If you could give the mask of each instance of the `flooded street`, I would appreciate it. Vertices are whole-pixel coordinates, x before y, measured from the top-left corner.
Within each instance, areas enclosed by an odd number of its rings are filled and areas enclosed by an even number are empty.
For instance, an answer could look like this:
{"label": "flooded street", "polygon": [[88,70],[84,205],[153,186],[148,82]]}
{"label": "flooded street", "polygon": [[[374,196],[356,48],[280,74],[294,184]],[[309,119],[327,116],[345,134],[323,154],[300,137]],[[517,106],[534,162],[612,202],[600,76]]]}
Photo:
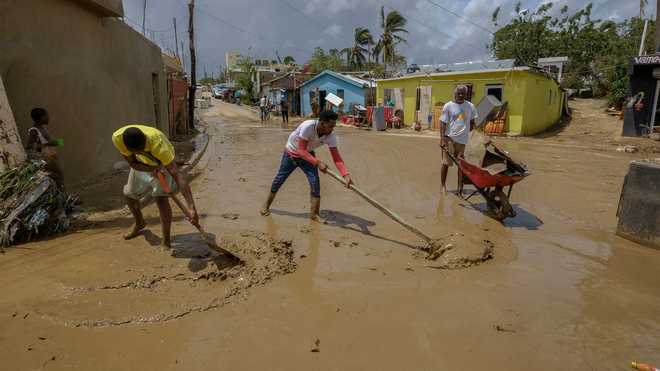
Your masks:
{"label": "flooded street", "polygon": [[[660,252],[615,236],[618,197],[630,161],[645,155],[621,153],[575,142],[549,139],[497,138],[495,142],[529,167],[532,175],[514,187],[511,199],[518,216],[501,224],[484,215],[485,201],[478,195],[464,202],[453,194],[440,196],[440,151],[436,137],[337,128],[342,155],[357,185],[426,233],[438,239],[459,233],[465,244],[493,243],[494,259],[466,269],[439,269],[417,251],[423,242],[331,178],[321,174],[322,215],[330,221],[325,226],[309,221],[309,188],[303,173],[296,170],[278,194],[269,217],[259,215],[291,128],[281,129],[276,117],[265,128],[250,110],[218,102],[201,115],[212,141],[194,173],[193,189],[205,229],[252,254],[247,267],[235,266],[207,249],[192,227],[176,211],[171,252],[158,248],[160,229],[156,205],[146,208],[148,231],[133,241],[124,241],[120,236],[132,221],[127,209],[105,212],[89,227],[54,239],[18,246],[0,257],[0,356],[5,370],[214,370],[624,370],[632,359],[660,364]],[[456,188],[455,170],[450,169],[449,190]],[[316,154],[327,163],[332,162],[326,148]]]}

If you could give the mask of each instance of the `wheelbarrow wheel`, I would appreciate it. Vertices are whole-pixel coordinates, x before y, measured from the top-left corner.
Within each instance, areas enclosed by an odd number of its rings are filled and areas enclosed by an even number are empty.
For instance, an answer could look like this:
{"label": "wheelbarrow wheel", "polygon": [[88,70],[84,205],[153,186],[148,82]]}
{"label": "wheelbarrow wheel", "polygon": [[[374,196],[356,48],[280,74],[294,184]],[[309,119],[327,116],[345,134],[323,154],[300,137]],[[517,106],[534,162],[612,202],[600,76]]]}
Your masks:
{"label": "wheelbarrow wheel", "polygon": [[487,199],[488,212],[495,220],[501,221],[508,217],[515,217],[516,214],[509,202],[508,198],[502,189],[494,189],[488,193],[488,201]]}

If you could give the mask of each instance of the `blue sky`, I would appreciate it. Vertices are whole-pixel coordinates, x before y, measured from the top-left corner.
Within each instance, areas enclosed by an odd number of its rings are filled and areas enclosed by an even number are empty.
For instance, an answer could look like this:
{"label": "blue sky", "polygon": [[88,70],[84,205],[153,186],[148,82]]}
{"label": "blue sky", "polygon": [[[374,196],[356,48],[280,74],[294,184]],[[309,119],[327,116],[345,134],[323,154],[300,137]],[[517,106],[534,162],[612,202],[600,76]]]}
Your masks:
{"label": "blue sky", "polygon": [[[204,67],[216,74],[224,63],[225,52],[235,50],[253,57],[275,59],[275,50],[283,57],[290,54],[301,64],[309,58],[315,45],[327,49],[351,46],[354,27],[368,27],[376,37],[379,32],[378,8],[383,4],[387,11],[396,9],[408,18],[408,43],[398,47],[410,63],[429,64],[489,59],[486,47],[492,35],[486,30],[494,30],[491,15],[496,6],[502,6],[501,18],[511,17],[516,0],[332,0],[196,0],[196,37],[198,72],[203,73]],[[147,0],[147,34],[163,46],[174,50],[173,17],[177,18],[179,39],[184,41],[187,49],[187,0]],[[639,13],[639,0],[593,0],[595,19],[624,19]],[[123,0],[127,21],[140,30],[142,21],[143,0]],[[591,2],[582,0],[555,0],[555,10],[566,4],[573,12]],[[548,1],[524,0],[521,5],[525,9],[534,9]],[[655,1],[650,0],[647,16],[655,16]],[[470,20],[466,21],[451,14],[437,5],[448,9]]]}

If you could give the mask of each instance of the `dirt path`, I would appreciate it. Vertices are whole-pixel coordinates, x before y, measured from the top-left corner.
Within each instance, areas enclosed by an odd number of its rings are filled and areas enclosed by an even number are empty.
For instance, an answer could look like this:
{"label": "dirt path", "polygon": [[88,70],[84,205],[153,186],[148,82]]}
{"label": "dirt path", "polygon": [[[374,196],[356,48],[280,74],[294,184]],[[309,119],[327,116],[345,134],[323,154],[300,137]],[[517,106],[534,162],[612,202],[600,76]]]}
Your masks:
{"label": "dirt path", "polygon": [[[596,150],[611,152],[622,146],[631,145],[636,146],[640,152],[650,155],[660,156],[660,142],[651,140],[647,138],[621,137],[623,121],[617,116],[605,115],[606,102],[601,99],[572,99],[568,101],[572,112],[572,118],[567,125],[552,131],[538,135],[535,139],[540,139],[544,142],[553,142],[589,148]],[[530,140],[529,137],[523,140]]]}
{"label": "dirt path", "polygon": [[[222,258],[210,253],[179,216],[174,224],[174,252],[154,247],[160,233],[154,205],[147,209],[151,232],[131,242],[122,241],[119,234],[131,221],[125,212],[115,211],[88,229],[47,241],[23,245],[0,257],[0,359],[5,369],[186,370],[213,369],[246,370],[366,370],[438,369],[457,370],[621,370],[634,360],[660,363],[657,350],[660,345],[660,253],[614,236],[616,207],[623,178],[634,155],[608,152],[554,140],[500,139],[498,144],[529,165],[533,175],[514,189],[512,198],[519,216],[502,225],[482,215],[483,201],[475,197],[471,205],[452,196],[439,198],[439,151],[434,138],[383,134],[342,128],[338,130],[343,155],[358,185],[429,234],[440,237],[460,233],[465,240],[478,243],[488,238],[495,247],[493,260],[465,270],[432,269],[433,262],[416,256],[414,249],[421,241],[328,178],[322,176],[323,210],[331,223],[322,226],[308,221],[308,183],[300,172],[293,174],[276,199],[270,218],[257,215],[279,162],[288,131],[275,123],[263,127],[252,112],[233,105],[218,103],[202,115],[213,137],[193,185],[206,229],[251,253],[253,265],[231,268]],[[318,154],[327,162],[329,155],[323,148]]]}

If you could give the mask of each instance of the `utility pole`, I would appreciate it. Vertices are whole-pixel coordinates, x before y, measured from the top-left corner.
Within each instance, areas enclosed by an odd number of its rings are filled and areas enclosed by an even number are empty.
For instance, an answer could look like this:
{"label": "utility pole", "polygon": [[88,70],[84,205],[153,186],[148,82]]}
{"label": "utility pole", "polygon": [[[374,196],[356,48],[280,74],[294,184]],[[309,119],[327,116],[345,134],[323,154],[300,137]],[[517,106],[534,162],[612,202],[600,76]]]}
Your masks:
{"label": "utility pole", "polygon": [[644,46],[645,46],[646,37],[648,26],[649,20],[645,20],[644,22],[644,26],[642,35],[640,43],[639,51],[638,56],[645,55],[645,53],[646,55]]}
{"label": "utility pole", "polygon": [[194,112],[196,88],[196,59],[194,41],[194,0],[190,0],[190,3],[188,4],[189,12],[189,36],[190,58],[190,75],[189,98],[188,116],[189,118],[189,127],[193,130],[195,128],[194,119]]}
{"label": "utility pole", "polygon": [[660,0],[657,0],[656,13],[656,26],[655,35],[654,52],[656,53],[660,52],[660,27],[658,22],[660,21]]}
{"label": "utility pole", "polygon": [[143,11],[142,30],[142,34],[145,35],[146,29],[146,14],[147,0],[143,0]]}
{"label": "utility pole", "polygon": [[173,20],[174,29],[175,37],[175,55],[180,61],[181,59],[181,58],[179,54],[179,50],[178,48],[179,44],[178,39],[177,26],[176,17],[174,17]]}

